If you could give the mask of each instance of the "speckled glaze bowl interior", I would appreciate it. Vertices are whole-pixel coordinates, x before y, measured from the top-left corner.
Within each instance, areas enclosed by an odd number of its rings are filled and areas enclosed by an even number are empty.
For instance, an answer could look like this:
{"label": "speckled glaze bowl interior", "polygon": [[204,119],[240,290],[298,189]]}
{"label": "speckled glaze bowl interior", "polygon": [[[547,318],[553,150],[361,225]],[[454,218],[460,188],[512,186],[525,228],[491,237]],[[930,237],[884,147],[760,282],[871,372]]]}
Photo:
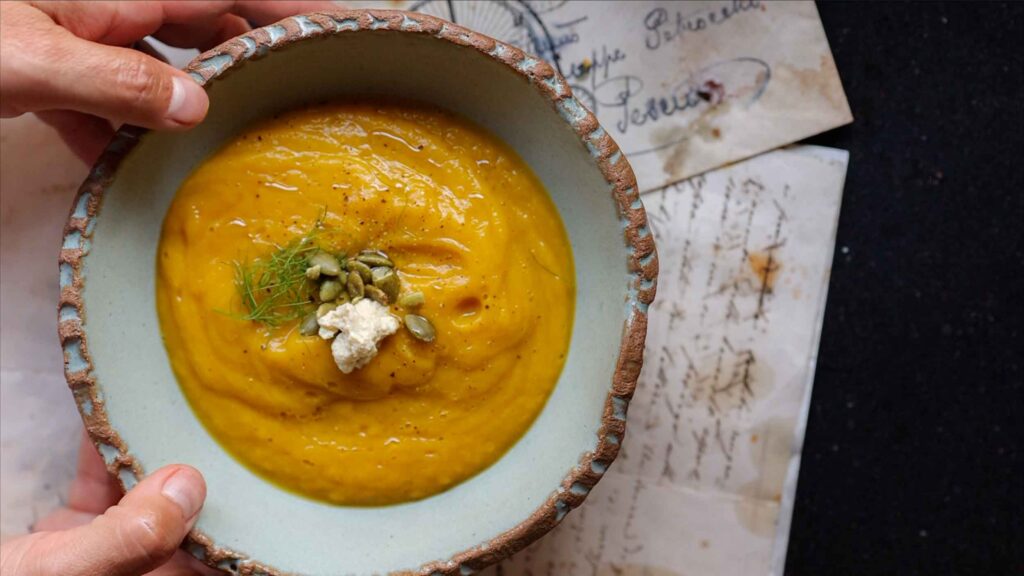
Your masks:
{"label": "speckled glaze bowl interior", "polygon": [[[657,259],[633,173],[621,152],[551,66],[516,49],[436,18],[394,11],[343,11],[299,16],[246,34],[198,57],[188,72],[209,90],[212,105],[206,122],[188,133],[150,133],[129,127],[120,132],[81,188],[67,225],[60,260],[59,324],[67,377],[87,428],[111,470],[127,489],[143,475],[169,463],[189,463],[204,472],[210,496],[186,549],[209,564],[240,574],[468,574],[508,555],[548,531],[583,500],[616,455],[624,433],[626,408],[641,367],[647,306],[654,299]],[[156,252],[163,217],[182,180],[208,155],[255,120],[311,102],[377,94],[430,102],[469,118],[506,140],[536,172],[554,199],[570,238],[577,270],[577,317],[566,366],[544,410],[522,439],[491,468],[450,490],[420,501],[379,508],[336,507],[284,492],[248,471],[220,448],[193,415],[172,373],[161,338],[154,299]]]}

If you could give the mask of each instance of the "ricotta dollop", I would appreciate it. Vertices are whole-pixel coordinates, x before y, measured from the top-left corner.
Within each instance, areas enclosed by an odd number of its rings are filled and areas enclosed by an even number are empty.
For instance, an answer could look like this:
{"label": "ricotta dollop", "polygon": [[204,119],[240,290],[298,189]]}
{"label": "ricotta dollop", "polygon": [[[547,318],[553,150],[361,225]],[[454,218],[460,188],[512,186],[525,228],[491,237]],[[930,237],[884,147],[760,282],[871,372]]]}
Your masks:
{"label": "ricotta dollop", "polygon": [[377,355],[379,342],[397,331],[400,325],[399,320],[389,312],[386,307],[370,299],[363,299],[354,304],[345,303],[321,316],[318,320],[320,337],[326,340],[334,339],[331,345],[333,358],[339,369],[346,374],[363,367]]}

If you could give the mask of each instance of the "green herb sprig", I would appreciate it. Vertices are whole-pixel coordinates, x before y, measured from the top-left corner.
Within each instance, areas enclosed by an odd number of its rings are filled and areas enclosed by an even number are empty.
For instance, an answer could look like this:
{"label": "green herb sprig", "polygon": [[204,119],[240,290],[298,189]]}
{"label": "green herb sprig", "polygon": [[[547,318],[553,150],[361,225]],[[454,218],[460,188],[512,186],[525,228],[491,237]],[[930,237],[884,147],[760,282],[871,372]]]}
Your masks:
{"label": "green herb sprig", "polygon": [[309,233],[282,246],[277,246],[275,251],[265,258],[255,259],[247,263],[233,262],[235,270],[235,283],[246,311],[237,317],[242,320],[252,321],[275,327],[302,317],[314,306],[314,299],[310,296],[314,285],[306,278],[307,258],[320,249],[316,241],[321,228],[319,221]]}

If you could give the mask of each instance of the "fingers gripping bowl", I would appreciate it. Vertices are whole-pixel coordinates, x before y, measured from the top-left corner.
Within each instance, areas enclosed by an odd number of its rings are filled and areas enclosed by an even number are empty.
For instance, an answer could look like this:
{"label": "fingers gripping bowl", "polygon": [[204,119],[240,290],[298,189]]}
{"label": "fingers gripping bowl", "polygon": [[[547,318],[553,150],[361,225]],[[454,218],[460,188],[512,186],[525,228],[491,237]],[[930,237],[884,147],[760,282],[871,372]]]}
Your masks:
{"label": "fingers gripping bowl", "polygon": [[[61,251],[59,325],[66,375],[88,431],[112,471],[126,489],[146,473],[171,462],[186,462],[204,471],[210,496],[186,548],[208,564],[241,574],[423,573],[457,574],[472,572],[518,550],[553,527],[584,498],[615,457],[624,434],[626,408],[641,367],[647,308],[654,296],[658,261],[632,171],[620,150],[549,65],[517,49],[429,16],[395,11],[341,11],[296,17],[248,33],[198,57],[188,71],[211,92],[211,114],[201,126],[185,134],[148,133],[129,127],[119,133],[79,191],[68,222]],[[177,382],[163,341],[157,312],[155,275],[162,224],[178,190],[203,161],[256,122],[304,106],[353,98],[410,99],[453,112],[499,138],[530,167],[549,195],[565,229],[575,265],[575,321],[561,373],[543,407],[522,436],[489,467],[440,493],[387,506],[340,506],[284,491],[257,475],[222,449],[196,416]]]}

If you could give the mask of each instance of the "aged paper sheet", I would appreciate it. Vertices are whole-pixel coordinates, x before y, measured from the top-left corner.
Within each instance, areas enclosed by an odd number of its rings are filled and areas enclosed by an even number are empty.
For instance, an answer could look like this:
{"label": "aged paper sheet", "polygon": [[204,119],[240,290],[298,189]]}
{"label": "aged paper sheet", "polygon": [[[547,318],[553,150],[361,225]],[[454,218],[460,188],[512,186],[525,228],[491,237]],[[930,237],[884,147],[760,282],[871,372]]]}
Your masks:
{"label": "aged paper sheet", "polygon": [[490,574],[566,575],[735,576],[781,574],[809,397],[813,376],[848,153],[821,147],[801,146],[776,151],[684,181],[644,197],[658,246],[661,265],[658,298],[652,307],[644,368],[630,409],[623,451],[585,503],[551,533]]}
{"label": "aged paper sheet", "polygon": [[579,100],[597,114],[600,121],[626,153],[636,173],[641,191],[650,191],[713,168],[782,146],[852,121],[852,116],[815,5],[811,2],[761,2],[756,0],[674,1],[475,1],[422,0],[418,1],[346,2],[350,5],[411,9],[449,19],[517,46],[555,63]]}

